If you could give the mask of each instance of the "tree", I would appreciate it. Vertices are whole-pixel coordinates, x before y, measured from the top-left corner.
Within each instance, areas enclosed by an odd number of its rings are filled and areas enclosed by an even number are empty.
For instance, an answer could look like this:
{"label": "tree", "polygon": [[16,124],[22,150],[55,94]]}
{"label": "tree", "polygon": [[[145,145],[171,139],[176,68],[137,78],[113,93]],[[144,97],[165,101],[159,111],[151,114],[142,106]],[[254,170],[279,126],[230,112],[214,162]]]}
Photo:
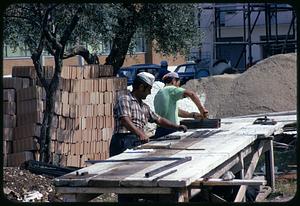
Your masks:
{"label": "tree", "polygon": [[139,4],[123,3],[116,6],[115,9],[120,15],[117,16],[117,23],[113,28],[114,36],[112,42],[113,42],[110,54],[107,58],[105,64],[113,65],[115,74],[122,65],[131,44],[135,44],[132,41],[133,35],[139,32],[145,36],[148,42],[156,41],[155,50],[168,55],[175,55],[178,53],[183,54],[187,54],[192,46],[198,47],[200,42],[200,32],[196,26],[196,13],[197,9],[195,4],[159,4],[143,3]]}
{"label": "tree", "polygon": [[[65,53],[65,49],[69,41],[74,41],[78,40],[76,35],[80,30],[76,30],[76,26],[80,23],[80,18],[86,10],[83,5],[41,4],[37,4],[24,4],[12,5],[6,10],[4,23],[5,27],[4,32],[5,40],[12,45],[17,46],[23,42],[30,50],[32,55],[31,56],[37,75],[46,93],[46,108],[44,114],[41,130],[40,143],[40,160],[44,162],[49,162],[50,153],[50,129],[54,111],[54,94],[58,88],[61,72],[63,59],[77,54],[81,55],[86,59],[88,63],[97,63],[98,59],[93,55],[90,54],[86,48],[78,47],[72,51],[74,52]],[[41,61],[41,55],[44,50],[48,51],[54,58],[55,63],[54,68],[54,74],[51,80],[49,81],[45,78]]]}
{"label": "tree", "polygon": [[[133,47],[135,43],[133,40],[134,35],[139,33],[145,36],[149,42],[156,41],[155,50],[167,54],[186,54],[192,45],[196,45],[199,40],[199,33],[195,24],[195,11],[196,7],[192,4],[161,4],[139,3],[120,3],[98,4],[47,4],[35,3],[33,4],[12,4],[6,10],[4,16],[4,26],[3,35],[5,43],[15,48],[24,45],[30,49],[32,60],[39,79],[46,92],[46,109],[41,130],[40,142],[41,146],[40,155],[41,161],[45,162],[49,162],[50,126],[52,121],[54,105],[53,93],[57,90],[61,73],[62,65],[62,60],[76,55],[80,55],[85,59],[88,64],[99,64],[97,53],[92,53],[82,44],[86,43],[91,46],[92,50],[96,51],[103,42],[112,41],[112,47],[105,63],[113,66],[115,75],[123,64],[126,55]],[[55,70],[53,78],[49,81],[43,76],[41,58],[44,51],[46,51],[54,57],[55,63],[54,68]],[[74,45],[68,50],[66,49],[68,45]]]}

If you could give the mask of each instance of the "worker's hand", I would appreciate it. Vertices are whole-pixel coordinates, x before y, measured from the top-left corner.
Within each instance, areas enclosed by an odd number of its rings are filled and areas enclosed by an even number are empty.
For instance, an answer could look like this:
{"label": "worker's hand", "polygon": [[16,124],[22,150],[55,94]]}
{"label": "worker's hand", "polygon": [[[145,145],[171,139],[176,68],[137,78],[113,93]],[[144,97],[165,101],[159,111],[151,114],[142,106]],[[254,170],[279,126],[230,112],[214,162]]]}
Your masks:
{"label": "worker's hand", "polygon": [[187,127],[184,125],[178,125],[177,130],[180,131],[186,132],[187,131]]}
{"label": "worker's hand", "polygon": [[203,109],[201,112],[202,116],[204,119],[207,118],[208,118],[208,110],[204,108]]}
{"label": "worker's hand", "polygon": [[201,113],[193,112],[193,115],[192,115],[194,119],[198,119],[199,120],[204,119],[203,115]]}
{"label": "worker's hand", "polygon": [[146,134],[142,133],[139,137],[142,143],[146,143],[149,142],[149,138]]}

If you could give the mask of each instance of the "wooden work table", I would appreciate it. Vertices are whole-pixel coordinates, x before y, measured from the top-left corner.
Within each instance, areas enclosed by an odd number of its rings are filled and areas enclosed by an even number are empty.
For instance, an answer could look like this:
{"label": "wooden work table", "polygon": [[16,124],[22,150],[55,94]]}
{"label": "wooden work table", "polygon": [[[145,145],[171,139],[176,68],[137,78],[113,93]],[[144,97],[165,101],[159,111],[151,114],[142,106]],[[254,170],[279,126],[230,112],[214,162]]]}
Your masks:
{"label": "wooden work table", "polygon": [[[108,159],[57,178],[54,181],[57,191],[63,195],[65,201],[87,201],[103,193],[108,193],[144,195],[157,195],[157,201],[187,202],[194,195],[192,191],[199,193],[204,185],[240,185],[234,201],[239,202],[244,200],[247,185],[254,184],[266,184],[274,189],[274,164],[272,135],[282,129],[288,123],[296,122],[296,111],[277,113],[267,114],[267,117],[276,121],[277,123],[273,125],[252,124],[256,119],[265,115],[253,115],[221,119],[221,127],[213,129],[197,129],[189,130],[185,133],[181,132],[176,132],[168,136],[169,140],[157,141],[152,141],[137,148],[125,151],[121,154]],[[265,154],[266,168],[266,181],[251,181],[255,168],[261,154]],[[220,177],[229,170],[235,174],[239,173],[241,178],[225,182]],[[168,165],[184,158],[191,158],[172,167],[163,169]],[[157,174],[146,177],[147,173],[161,169]],[[131,161],[128,159],[136,159]]]}

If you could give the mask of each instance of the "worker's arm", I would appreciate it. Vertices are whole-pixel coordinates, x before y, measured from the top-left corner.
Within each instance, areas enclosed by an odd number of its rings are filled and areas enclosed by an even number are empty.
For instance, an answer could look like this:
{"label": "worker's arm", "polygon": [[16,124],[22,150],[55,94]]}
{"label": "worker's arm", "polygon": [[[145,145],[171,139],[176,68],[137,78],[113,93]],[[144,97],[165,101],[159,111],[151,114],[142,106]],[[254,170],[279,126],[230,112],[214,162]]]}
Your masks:
{"label": "worker's arm", "polygon": [[201,113],[195,112],[188,112],[184,110],[178,108],[178,116],[182,118],[190,118],[199,119],[203,119],[203,115]]}
{"label": "worker's arm", "polygon": [[145,135],[144,131],[141,130],[134,125],[131,120],[128,116],[124,116],[120,118],[120,121],[123,126],[124,126],[130,131],[138,136],[139,136],[140,140],[144,142],[147,142],[149,138]]}
{"label": "worker's arm", "polygon": [[185,90],[183,94],[184,97],[189,97],[195,104],[205,119],[206,118],[208,117],[208,110],[205,109],[200,100],[196,94],[196,93],[190,90]]}
{"label": "worker's arm", "polygon": [[165,118],[161,117],[158,119],[157,119],[156,123],[162,127],[174,129],[178,131],[182,131],[186,132],[187,131],[187,127],[184,125],[178,125],[173,123]]}

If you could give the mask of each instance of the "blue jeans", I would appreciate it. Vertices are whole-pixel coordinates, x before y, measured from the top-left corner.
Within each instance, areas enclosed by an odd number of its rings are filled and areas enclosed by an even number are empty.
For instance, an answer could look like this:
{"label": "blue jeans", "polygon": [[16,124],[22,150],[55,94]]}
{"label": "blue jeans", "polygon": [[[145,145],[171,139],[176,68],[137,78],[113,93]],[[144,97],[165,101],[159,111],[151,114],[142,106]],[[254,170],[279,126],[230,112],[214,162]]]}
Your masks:
{"label": "blue jeans", "polygon": [[142,144],[141,140],[139,139],[137,135],[130,133],[117,133],[113,135],[110,144],[110,148],[109,154],[110,152],[110,157],[117,155],[123,152],[127,149],[129,149],[133,148]]}

